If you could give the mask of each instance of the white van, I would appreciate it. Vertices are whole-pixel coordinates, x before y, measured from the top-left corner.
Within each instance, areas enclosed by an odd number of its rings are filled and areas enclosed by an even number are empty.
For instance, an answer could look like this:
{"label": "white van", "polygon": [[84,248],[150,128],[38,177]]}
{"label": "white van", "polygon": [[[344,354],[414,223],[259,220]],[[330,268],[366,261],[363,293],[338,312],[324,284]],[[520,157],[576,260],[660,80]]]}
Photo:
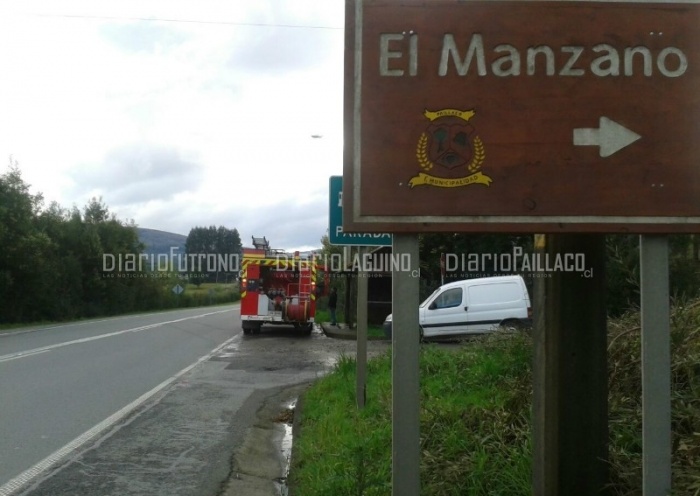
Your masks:
{"label": "white van", "polygon": [[[422,336],[427,338],[431,337],[490,332],[500,327],[523,328],[531,326],[532,310],[529,295],[522,276],[514,275],[461,280],[445,284],[434,291],[419,307],[419,323]],[[384,329],[387,336],[391,336],[392,315],[388,315],[384,323]]]}

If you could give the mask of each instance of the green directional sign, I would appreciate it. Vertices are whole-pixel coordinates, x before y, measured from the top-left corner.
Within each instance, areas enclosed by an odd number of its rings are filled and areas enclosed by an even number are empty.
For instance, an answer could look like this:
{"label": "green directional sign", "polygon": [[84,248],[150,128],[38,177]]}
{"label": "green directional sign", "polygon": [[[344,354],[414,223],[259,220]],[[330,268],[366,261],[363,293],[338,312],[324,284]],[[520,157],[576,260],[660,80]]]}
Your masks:
{"label": "green directional sign", "polygon": [[342,200],[343,176],[330,176],[329,213],[329,240],[332,245],[377,246],[392,246],[392,235],[388,233],[349,233],[343,232],[342,223],[343,214],[342,207]]}

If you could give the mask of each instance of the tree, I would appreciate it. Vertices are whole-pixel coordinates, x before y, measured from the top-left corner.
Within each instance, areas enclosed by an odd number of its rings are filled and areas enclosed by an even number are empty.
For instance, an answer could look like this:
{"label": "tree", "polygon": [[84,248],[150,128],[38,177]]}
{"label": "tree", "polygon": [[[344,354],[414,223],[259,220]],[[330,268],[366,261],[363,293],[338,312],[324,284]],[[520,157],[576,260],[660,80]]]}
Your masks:
{"label": "tree", "polygon": [[[608,313],[612,316],[618,316],[629,310],[638,308],[640,302],[639,235],[608,235],[606,239],[607,256],[606,263],[607,301]],[[691,235],[671,235],[669,239],[669,275],[670,293],[672,297],[678,300],[688,299],[697,297],[700,291],[700,261],[695,254],[695,237]]]}
{"label": "tree", "polygon": [[3,310],[0,314],[0,321],[14,321],[29,317],[34,314],[31,301],[36,290],[41,289],[43,268],[51,247],[50,239],[41,233],[36,227],[34,219],[42,204],[43,198],[41,194],[31,195],[28,184],[23,181],[17,162],[10,159],[9,170],[0,177],[0,255],[0,299],[3,303]]}
{"label": "tree", "polygon": [[220,276],[234,276],[238,268],[234,262],[239,259],[242,252],[242,243],[237,229],[229,229],[222,226],[217,227],[212,225],[208,227],[195,227],[190,230],[185,245],[187,255],[189,280],[198,286],[206,280],[218,283]]}
{"label": "tree", "polygon": [[[225,256],[227,261],[240,260],[242,251],[242,244],[239,233],[236,229],[228,229],[223,226],[219,226],[217,230],[217,234],[215,246],[217,255]],[[237,268],[236,266],[229,266],[232,264],[228,264],[227,270],[222,275],[227,278],[236,276]],[[221,267],[217,267],[216,282],[219,282],[219,270]],[[232,257],[229,255],[235,255]]]}
{"label": "tree", "polygon": [[95,225],[106,222],[109,220],[116,220],[115,215],[110,215],[108,207],[104,203],[101,196],[100,198],[92,197],[84,208],[83,215],[84,222],[88,224],[95,224]]}

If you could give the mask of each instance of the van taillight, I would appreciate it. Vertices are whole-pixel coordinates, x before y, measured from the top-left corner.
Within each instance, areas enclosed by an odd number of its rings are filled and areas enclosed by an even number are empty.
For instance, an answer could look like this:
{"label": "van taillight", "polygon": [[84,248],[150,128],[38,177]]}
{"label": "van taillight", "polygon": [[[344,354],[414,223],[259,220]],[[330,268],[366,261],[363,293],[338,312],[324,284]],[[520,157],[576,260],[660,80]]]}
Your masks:
{"label": "van taillight", "polygon": [[527,310],[528,316],[528,318],[532,319],[532,308],[530,307],[529,306]]}

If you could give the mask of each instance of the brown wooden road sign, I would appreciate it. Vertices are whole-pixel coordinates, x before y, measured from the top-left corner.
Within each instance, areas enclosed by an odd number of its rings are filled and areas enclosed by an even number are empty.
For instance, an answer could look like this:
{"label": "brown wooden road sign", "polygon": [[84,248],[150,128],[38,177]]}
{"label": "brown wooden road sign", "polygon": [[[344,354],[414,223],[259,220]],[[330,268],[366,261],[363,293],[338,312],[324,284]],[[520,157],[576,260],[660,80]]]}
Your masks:
{"label": "brown wooden road sign", "polygon": [[511,232],[697,232],[700,228],[700,33],[700,3],[660,3],[548,1],[437,1],[348,0],[346,4],[346,56],[344,197],[347,203],[343,223],[345,231],[429,232],[434,231]]}

